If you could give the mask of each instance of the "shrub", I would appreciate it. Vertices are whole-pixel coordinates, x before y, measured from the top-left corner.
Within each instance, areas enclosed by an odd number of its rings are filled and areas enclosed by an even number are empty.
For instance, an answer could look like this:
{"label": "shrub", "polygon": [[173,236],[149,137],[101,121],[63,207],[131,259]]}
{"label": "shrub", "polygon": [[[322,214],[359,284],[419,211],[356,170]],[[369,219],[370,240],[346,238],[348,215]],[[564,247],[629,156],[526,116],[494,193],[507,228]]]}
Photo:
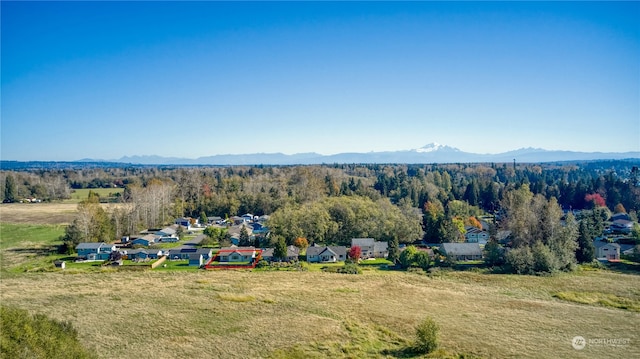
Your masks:
{"label": "shrub", "polygon": [[438,335],[439,328],[437,324],[431,317],[427,317],[420,322],[416,329],[416,340],[415,347],[416,351],[423,353],[430,353],[437,349],[438,345],[437,335]]}
{"label": "shrub", "polygon": [[70,322],[59,322],[41,314],[32,315],[25,310],[1,306],[0,311],[1,342],[0,349],[0,357],[7,358],[90,358],[94,357],[79,343],[77,331],[73,327]]}

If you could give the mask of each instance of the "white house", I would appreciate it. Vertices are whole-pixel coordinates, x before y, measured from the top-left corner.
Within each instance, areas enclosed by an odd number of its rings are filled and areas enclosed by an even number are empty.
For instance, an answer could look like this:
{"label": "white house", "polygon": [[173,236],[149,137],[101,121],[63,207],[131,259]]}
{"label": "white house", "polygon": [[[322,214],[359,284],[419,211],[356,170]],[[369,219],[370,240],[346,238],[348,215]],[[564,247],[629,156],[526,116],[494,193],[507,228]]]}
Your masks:
{"label": "white house", "polygon": [[469,226],[469,227],[464,228],[466,229],[465,238],[465,242],[470,243],[486,244],[488,242],[489,238],[489,233],[486,231],[478,229],[479,228]]}

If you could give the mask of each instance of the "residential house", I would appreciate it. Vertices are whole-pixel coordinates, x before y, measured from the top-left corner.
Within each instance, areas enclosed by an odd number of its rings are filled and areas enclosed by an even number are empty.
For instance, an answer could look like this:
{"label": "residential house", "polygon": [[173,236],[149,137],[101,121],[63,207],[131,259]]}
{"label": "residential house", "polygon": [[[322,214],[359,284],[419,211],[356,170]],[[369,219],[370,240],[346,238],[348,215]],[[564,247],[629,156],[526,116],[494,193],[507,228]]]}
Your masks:
{"label": "residential house", "polygon": [[149,260],[153,260],[157,259],[163,255],[163,251],[154,249],[133,249],[126,252],[127,259],[131,260],[140,261]]}
{"label": "residential house", "polygon": [[154,233],[156,235],[160,237],[177,237],[177,225],[172,226],[166,227]]}
{"label": "residential house", "polygon": [[464,229],[466,229],[465,238],[465,242],[470,243],[486,244],[489,239],[489,232],[473,227],[469,226]]}
{"label": "residential house", "polygon": [[[299,251],[300,251],[298,247],[291,245],[287,247],[287,254],[286,258],[282,258],[283,261],[293,261],[298,260],[299,255]],[[262,259],[263,259],[269,262],[276,260],[278,260],[278,258],[274,258],[274,248],[267,248],[263,250],[262,255]]]}
{"label": "residential house", "polygon": [[311,263],[314,262],[326,263],[333,262],[344,261],[346,258],[347,249],[343,246],[317,246],[315,244],[307,248],[307,261]]}
{"label": "residential house", "polygon": [[175,236],[163,236],[165,237],[161,237],[157,238],[157,242],[160,243],[175,243],[179,241],[179,237]]}
{"label": "residential house", "polygon": [[207,217],[209,226],[210,225],[213,224],[220,224],[223,222],[223,218],[219,216],[210,216],[212,217]]}
{"label": "residential house", "polygon": [[457,261],[481,260],[483,256],[482,251],[478,243],[442,243],[439,247],[440,253],[445,256],[450,257]]}
{"label": "residential house", "polygon": [[256,257],[256,248],[252,247],[239,247],[233,246],[220,249],[217,257],[219,262],[252,262]]}
{"label": "residential house", "polygon": [[611,243],[604,241],[594,241],[594,246],[596,250],[596,258],[599,260],[620,260],[620,245],[616,243]]}
{"label": "residential house", "polygon": [[631,233],[631,231],[633,226],[633,222],[629,220],[623,219],[618,219],[613,221],[609,227],[612,232],[617,233],[627,234]]}
{"label": "residential house", "polygon": [[250,240],[252,244],[255,238],[252,227],[246,224],[242,223],[243,224],[231,226],[228,230],[228,234],[229,232],[231,243],[237,246],[240,245],[240,233],[241,235],[242,228],[245,228],[250,239]]}
{"label": "residential house", "polygon": [[245,223],[250,223],[254,221],[254,215],[249,213],[242,215],[241,217]]}
{"label": "residential house", "polygon": [[110,253],[116,250],[116,246],[113,244],[109,244],[102,242],[94,243],[90,243],[85,242],[79,243],[76,247],[76,252],[78,253],[78,257],[88,260],[108,260]]}
{"label": "residential house", "polygon": [[130,242],[132,246],[138,245],[147,247],[156,243],[156,239],[160,238],[153,234],[147,234],[147,235],[135,239]]}
{"label": "residential house", "polygon": [[351,247],[357,246],[361,248],[361,252],[360,259],[375,258],[386,258],[388,255],[388,242],[380,241],[376,241],[372,238],[353,238],[351,242]]}
{"label": "residential house", "polygon": [[611,216],[610,221],[622,220],[631,221],[631,217],[626,213],[616,213]]}
{"label": "residential house", "polygon": [[190,255],[195,254],[202,255],[205,261],[212,257],[213,250],[210,248],[183,247],[177,247],[179,248],[174,248],[170,249],[167,253],[168,259],[173,260],[188,260]]}
{"label": "residential house", "polygon": [[205,261],[203,256],[202,254],[194,253],[190,253],[188,259],[188,265],[191,266],[196,266],[200,267],[204,265]]}

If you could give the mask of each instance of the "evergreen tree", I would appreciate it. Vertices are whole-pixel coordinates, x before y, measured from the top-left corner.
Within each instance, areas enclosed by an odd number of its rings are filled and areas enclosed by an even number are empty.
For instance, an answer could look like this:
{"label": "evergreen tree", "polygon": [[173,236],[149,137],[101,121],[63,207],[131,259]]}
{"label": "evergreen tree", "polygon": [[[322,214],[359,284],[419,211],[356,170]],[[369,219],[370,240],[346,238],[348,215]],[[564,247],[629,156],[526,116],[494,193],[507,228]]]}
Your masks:
{"label": "evergreen tree", "polygon": [[12,203],[15,202],[16,198],[16,186],[15,181],[12,175],[7,175],[5,180],[4,201],[4,202],[8,203]]}
{"label": "evergreen tree", "polygon": [[580,263],[587,263],[592,262],[595,258],[595,248],[593,242],[593,237],[592,232],[590,228],[590,220],[586,218],[580,221],[578,235],[578,247],[576,251],[576,260]]}
{"label": "evergreen tree", "polygon": [[246,226],[243,225],[240,231],[239,244],[241,246],[249,246],[251,245],[250,241],[250,237],[247,230]]}

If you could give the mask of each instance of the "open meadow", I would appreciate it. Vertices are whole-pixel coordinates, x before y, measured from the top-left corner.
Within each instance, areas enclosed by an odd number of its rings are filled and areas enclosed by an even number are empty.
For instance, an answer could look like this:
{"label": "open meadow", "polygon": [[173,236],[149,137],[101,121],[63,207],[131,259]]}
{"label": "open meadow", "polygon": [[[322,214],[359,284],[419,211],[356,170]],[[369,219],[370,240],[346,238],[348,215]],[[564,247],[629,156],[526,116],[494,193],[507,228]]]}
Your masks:
{"label": "open meadow", "polygon": [[[314,271],[207,271],[190,268],[128,269],[101,268],[85,270],[71,266],[65,270],[53,269],[53,260],[61,257],[51,253],[65,227],[45,222],[48,211],[33,211],[34,223],[24,224],[15,208],[50,209],[46,204],[1,206],[2,219],[19,219],[13,223],[0,223],[0,252],[2,260],[0,275],[0,303],[47,315],[56,320],[70,321],[77,330],[82,343],[101,358],[212,358],[270,357],[275,358],[348,358],[415,357],[408,349],[413,343],[416,324],[429,315],[440,325],[441,350],[429,357],[536,358],[628,358],[640,356],[640,275],[585,267],[573,273],[550,276],[527,276],[492,274],[474,270],[462,271],[438,270],[428,274],[363,268],[363,275],[352,275]],[[588,342],[583,350],[573,349],[572,338],[582,335]]]}

